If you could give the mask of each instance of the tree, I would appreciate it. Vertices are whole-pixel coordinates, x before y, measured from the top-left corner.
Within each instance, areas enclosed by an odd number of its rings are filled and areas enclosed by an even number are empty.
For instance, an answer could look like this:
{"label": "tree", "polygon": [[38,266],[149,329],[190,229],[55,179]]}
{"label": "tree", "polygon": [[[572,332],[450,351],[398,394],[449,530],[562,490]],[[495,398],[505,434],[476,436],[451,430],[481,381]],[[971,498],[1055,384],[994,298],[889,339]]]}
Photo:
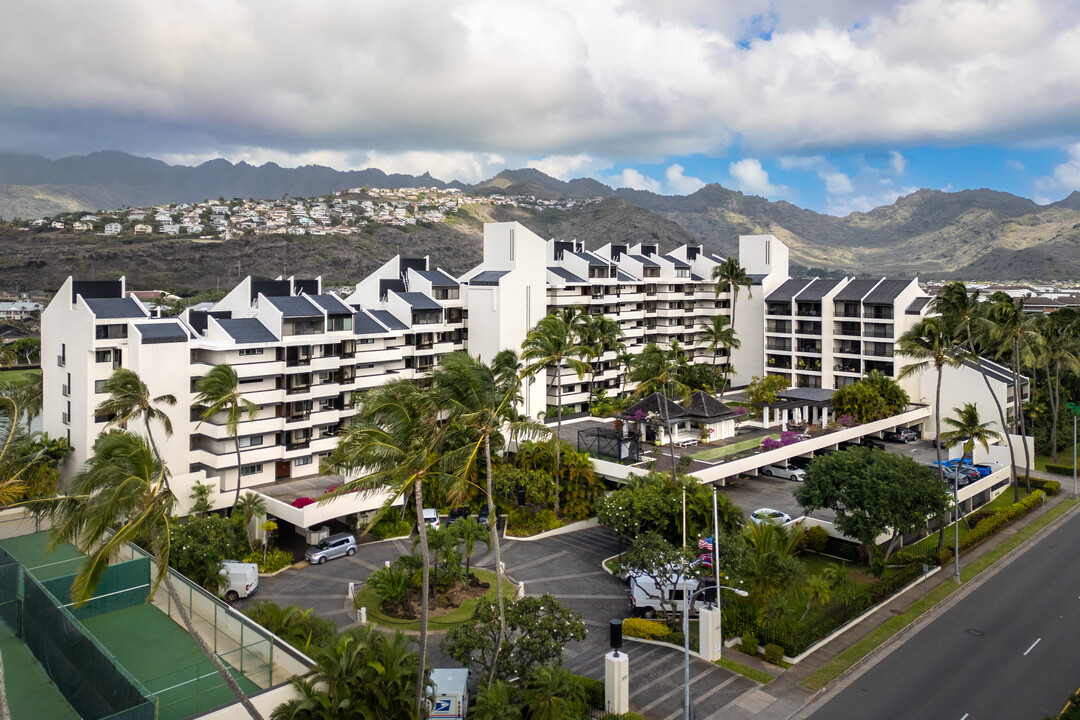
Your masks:
{"label": "tree", "polygon": [[534,669],[527,679],[522,692],[522,704],[527,712],[530,720],[561,720],[582,717],[587,708],[583,689],[570,670],[559,666],[542,666]]}
{"label": "tree", "polygon": [[[438,569],[440,557],[444,557],[455,545],[455,539],[447,526],[439,529],[429,528],[427,535],[427,552],[430,552],[432,559],[431,563],[433,571],[431,585],[434,590],[433,602],[437,604],[438,584]],[[413,538],[413,545],[414,549],[420,542],[419,535]]]}
{"label": "tree", "polygon": [[493,675],[497,679],[507,680],[527,676],[533,667],[560,663],[563,649],[569,641],[582,641],[585,636],[585,625],[580,615],[560,605],[554,596],[546,594],[540,597],[526,597],[506,602],[506,629],[502,650],[496,658],[495,651],[500,635],[497,607],[492,603],[483,601],[479,603],[470,622],[453,628],[448,632],[441,645],[441,649],[447,656],[465,666],[475,668],[485,676]]}
{"label": "tree", "polygon": [[[991,295],[985,325],[991,339],[999,343],[998,359],[1007,354],[1011,357],[1013,376],[1014,416],[1018,421],[1020,437],[1026,437],[1026,424],[1021,394],[1021,363],[1027,361],[1029,365],[1037,354],[1041,338],[1036,330],[1037,316],[1024,311],[1024,298],[1015,299],[1003,292],[996,292]],[[1025,488],[1030,492],[1030,477],[1031,459],[1027,441],[1023,445],[1025,461]],[[1019,501],[1018,486],[1014,486],[1014,500]]]}
{"label": "tree", "polygon": [[781,598],[798,585],[803,573],[802,565],[794,557],[798,550],[804,531],[800,523],[788,528],[772,522],[759,523],[751,522],[743,526],[742,533],[746,548],[738,575],[750,593],[751,600],[759,609],[759,617],[775,616],[779,603],[776,599]]}
{"label": "tree", "polygon": [[1045,368],[1050,392],[1049,395],[1052,423],[1050,434],[1050,444],[1053,463],[1058,463],[1058,429],[1060,409],[1060,400],[1063,369],[1075,375],[1080,373],[1080,337],[1077,332],[1077,323],[1075,315],[1064,316],[1060,311],[1043,317],[1037,327],[1041,335],[1039,359]]}
{"label": "tree", "polygon": [[715,282],[715,294],[717,298],[722,293],[731,290],[732,294],[731,315],[731,325],[735,327],[735,317],[736,306],[741,286],[746,288],[748,298],[752,298],[751,288],[753,280],[735,258],[729,256],[724,262],[713,268],[711,277]]}
{"label": "tree", "polygon": [[713,356],[713,373],[716,374],[717,358],[722,347],[729,359],[724,366],[724,379],[723,384],[717,383],[719,390],[718,394],[721,401],[728,382],[728,374],[730,370],[730,349],[740,349],[742,343],[736,336],[735,330],[728,318],[723,315],[712,315],[708,322],[701,324],[700,329],[703,334],[707,349],[711,351]]}
{"label": "tree", "polygon": [[750,402],[756,405],[768,405],[776,402],[780,393],[790,388],[790,382],[786,377],[778,375],[768,375],[764,377],[753,376],[747,387],[746,393]]}
{"label": "tree", "polygon": [[449,528],[455,543],[464,545],[464,553],[466,561],[466,579],[471,571],[471,557],[478,542],[483,543],[489,551],[491,547],[491,535],[490,530],[486,528],[473,516],[468,516],[453,523]]}
{"label": "tree", "polygon": [[[562,394],[563,390],[562,371],[564,364],[576,373],[580,381],[589,369],[589,365],[581,359],[591,357],[592,350],[581,341],[579,320],[582,310],[578,308],[568,308],[563,311],[555,311],[541,319],[533,329],[529,331],[523,344],[521,358],[527,363],[524,369],[524,376],[532,376],[543,370],[554,369],[552,381],[555,385],[557,400],[557,440],[561,438],[562,416]],[[560,468],[560,447],[556,441],[555,458],[556,478]],[[554,507],[556,515],[560,513],[559,493],[556,491]]]}
{"label": "tree", "polygon": [[522,720],[521,708],[517,702],[517,692],[515,687],[502,680],[497,680],[489,685],[481,687],[478,691],[476,702],[469,714],[471,720]]}
{"label": "tree", "polygon": [[86,555],[77,572],[71,588],[71,598],[78,607],[91,599],[112,558],[126,543],[139,540],[148,548],[157,565],[157,571],[151,579],[150,596],[163,584],[189,633],[251,717],[256,720],[262,718],[219,658],[194,627],[191,617],[169,575],[169,562],[173,551],[170,520],[178,502],[169,487],[168,472],[156,450],[145,438],[123,431],[111,431],[99,435],[85,469],[75,477],[69,494],[45,505],[43,511],[52,521],[49,550],[65,542],[73,544]]}
{"label": "tree", "polygon": [[[957,367],[963,364],[960,354],[956,352],[954,339],[940,318],[930,317],[919,321],[899,339],[900,353],[920,361],[903,367],[899,375],[900,380],[925,370],[932,365],[936,371],[935,386],[935,439],[942,438],[941,423],[941,391],[944,366]],[[945,483],[940,442],[934,443],[939,481]],[[942,523],[939,532],[938,545],[939,549],[943,546],[946,523]]]}
{"label": "tree", "polygon": [[666,398],[675,395],[685,400],[689,398],[693,390],[685,381],[685,370],[687,366],[684,354],[677,342],[673,342],[669,350],[665,351],[653,343],[646,344],[631,373],[631,380],[639,384],[633,395],[640,397],[660,392],[664,401],[660,401],[661,420],[668,436],[671,461],[672,482],[677,483],[677,464],[674,440],[667,408]]}
{"label": "tree", "polygon": [[963,453],[974,461],[974,448],[977,443],[988,451],[990,442],[1000,439],[1001,434],[992,428],[992,422],[982,422],[979,416],[977,406],[973,403],[966,403],[961,407],[953,407],[954,416],[942,420],[954,429],[939,435],[949,448],[954,447],[959,444],[963,444]]}
{"label": "tree", "polygon": [[174,395],[168,394],[151,399],[148,387],[134,371],[122,367],[116,369],[104,383],[104,392],[110,396],[96,407],[96,413],[110,418],[106,426],[125,428],[128,422],[139,419],[143,422],[147,438],[154,453],[161,457],[152,433],[151,422],[156,421],[160,423],[167,437],[172,435],[172,424],[167,414],[156,406],[163,405],[171,407],[177,403]]}
{"label": "tree", "polygon": [[36,497],[55,488],[58,464],[67,454],[69,450],[66,439],[54,441],[43,435],[31,435],[18,420],[24,414],[18,396],[0,395],[0,506],[9,506],[30,497]]}
{"label": "tree", "polygon": [[246,416],[248,420],[254,420],[259,412],[259,406],[243,397],[239,388],[239,379],[235,370],[228,364],[219,364],[211,368],[206,375],[197,380],[195,387],[198,394],[194,400],[193,407],[201,408],[200,425],[220,413],[225,413],[225,426],[227,434],[234,440],[237,468],[237,481],[234,505],[239,502],[242,479],[242,461],[239,440],[239,423]]}
{"label": "tree", "polygon": [[223,560],[240,558],[246,549],[246,538],[236,524],[227,518],[213,514],[202,517],[192,517],[184,524],[174,523],[171,531],[173,551],[170,557],[171,566],[182,574],[198,582],[211,591],[216,590],[217,584],[215,578]]}
{"label": "tree", "polygon": [[838,389],[833,396],[833,407],[837,415],[850,415],[859,423],[867,423],[893,416],[906,409],[910,401],[909,397],[896,381],[883,373],[877,370],[868,372],[862,379]]}
{"label": "tree", "polygon": [[43,376],[39,373],[18,381],[0,380],[0,396],[8,398],[18,406],[19,410],[16,420],[21,421],[28,435],[33,435],[32,423],[35,418],[41,414],[43,398]]}
{"label": "tree", "polygon": [[886,561],[903,534],[914,533],[925,525],[927,518],[944,513],[948,507],[947,488],[928,468],[907,457],[856,446],[843,452],[816,458],[807,468],[804,481],[795,491],[795,500],[807,511],[826,508],[836,512],[836,527],[842,533],[857,540],[869,549],[876,547],[876,538],[891,530],[893,535],[884,555]]}
{"label": "tree", "polygon": [[619,322],[603,315],[591,315],[583,314],[583,320],[581,324],[581,344],[589,348],[590,395],[589,399],[591,403],[596,394],[595,389],[595,378],[605,353],[610,352],[614,353],[616,357],[625,350],[625,344],[621,341],[624,334]]}
{"label": "tree", "polygon": [[425,482],[434,482],[446,477],[443,458],[443,441],[449,424],[441,422],[442,411],[435,396],[408,380],[398,380],[378,387],[365,394],[362,411],[357,421],[347,427],[339,439],[338,445],[324,463],[324,470],[347,473],[363,472],[361,476],[345,483],[335,491],[324,496],[328,499],[352,491],[388,490],[389,497],[380,514],[385,513],[397,498],[412,492],[423,564],[422,569],[418,675],[415,687],[415,713],[419,718],[424,666],[427,659],[428,603],[430,568],[427,525],[423,518],[423,494]]}

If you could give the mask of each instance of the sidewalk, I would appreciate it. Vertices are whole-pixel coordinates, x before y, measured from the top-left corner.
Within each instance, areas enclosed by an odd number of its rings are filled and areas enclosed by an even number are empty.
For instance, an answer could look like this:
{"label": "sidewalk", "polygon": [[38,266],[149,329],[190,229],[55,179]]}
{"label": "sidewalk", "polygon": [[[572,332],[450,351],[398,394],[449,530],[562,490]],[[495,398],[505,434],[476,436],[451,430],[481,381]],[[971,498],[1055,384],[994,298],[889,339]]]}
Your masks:
{"label": "sidewalk", "polygon": [[[775,676],[773,681],[743,695],[724,709],[721,717],[734,720],[785,720],[809,716],[820,702],[807,709],[808,704],[827,693],[847,677],[859,672],[868,661],[872,662],[881,649],[898,642],[960,599],[966,590],[972,589],[995,571],[993,567],[987,569],[976,578],[966,581],[961,589],[943,600],[856,663],[821,691],[813,693],[799,684],[837,656],[912,606],[922,602],[925,594],[946,583],[954,583],[951,565],[915,588],[884,603],[873,615],[794,666],[777,674],[778,668],[733,650],[725,652],[726,657]],[[1056,496],[1047,498],[1044,504],[961,556],[960,565],[962,570],[997,547],[1071,496],[1071,478],[1067,484],[1064,477],[1033,471],[1031,477],[1062,481],[1062,492]],[[1056,522],[1062,522],[1068,515],[1058,518]]]}

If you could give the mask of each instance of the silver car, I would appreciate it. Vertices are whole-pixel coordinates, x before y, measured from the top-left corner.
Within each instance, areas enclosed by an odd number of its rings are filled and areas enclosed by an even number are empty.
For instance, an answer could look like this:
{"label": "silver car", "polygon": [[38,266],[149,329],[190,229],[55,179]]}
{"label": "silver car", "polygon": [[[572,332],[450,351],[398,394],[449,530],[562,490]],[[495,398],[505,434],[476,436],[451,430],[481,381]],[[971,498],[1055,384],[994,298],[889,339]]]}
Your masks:
{"label": "silver car", "polygon": [[311,564],[323,564],[326,560],[346,556],[353,556],[356,552],[357,544],[354,536],[350,533],[339,533],[328,537],[320,542],[315,546],[309,547],[305,554],[306,560]]}

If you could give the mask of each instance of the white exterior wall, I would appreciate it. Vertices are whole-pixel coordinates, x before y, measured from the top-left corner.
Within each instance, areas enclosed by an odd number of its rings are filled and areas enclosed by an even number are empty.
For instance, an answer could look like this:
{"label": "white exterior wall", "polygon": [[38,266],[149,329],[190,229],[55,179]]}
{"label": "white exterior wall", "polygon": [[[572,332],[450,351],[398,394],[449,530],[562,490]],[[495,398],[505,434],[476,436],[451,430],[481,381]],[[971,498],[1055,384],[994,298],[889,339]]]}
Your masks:
{"label": "white exterior wall", "polygon": [[765,310],[764,299],[788,278],[788,248],[772,235],[749,235],[739,237],[739,261],[749,275],[767,275],[760,286],[754,286],[748,294],[746,287],[741,287],[738,300],[735,305],[735,330],[742,343],[740,349],[732,351],[733,385],[747,385],[753,376],[762,376],[765,372],[764,314]]}

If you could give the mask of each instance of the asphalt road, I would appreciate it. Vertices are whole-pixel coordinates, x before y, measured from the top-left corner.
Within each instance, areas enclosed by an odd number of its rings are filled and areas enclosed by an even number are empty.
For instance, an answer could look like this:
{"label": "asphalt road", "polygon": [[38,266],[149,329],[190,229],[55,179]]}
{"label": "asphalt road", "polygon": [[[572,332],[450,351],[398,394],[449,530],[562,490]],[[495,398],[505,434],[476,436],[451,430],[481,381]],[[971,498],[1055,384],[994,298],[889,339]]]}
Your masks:
{"label": "asphalt road", "polygon": [[1074,515],[858,677],[809,717],[815,720],[892,720],[1024,720],[1058,716],[1069,695],[1080,687],[1080,575],[1073,564],[1080,541],[1080,515]]}

